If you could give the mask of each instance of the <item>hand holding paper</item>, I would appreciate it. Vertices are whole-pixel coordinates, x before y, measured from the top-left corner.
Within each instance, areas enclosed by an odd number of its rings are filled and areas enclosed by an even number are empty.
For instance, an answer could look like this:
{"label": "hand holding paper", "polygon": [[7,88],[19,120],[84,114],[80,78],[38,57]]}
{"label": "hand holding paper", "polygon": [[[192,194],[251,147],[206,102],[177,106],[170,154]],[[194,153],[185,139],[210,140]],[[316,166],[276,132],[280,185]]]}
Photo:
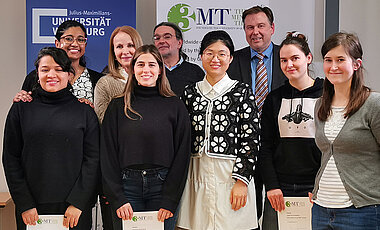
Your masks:
{"label": "hand holding paper", "polygon": [[68,228],[69,227],[73,228],[73,227],[77,226],[79,219],[80,216],[82,212],[81,210],[77,208],[72,205],[70,205],[67,209],[64,215],[63,224],[64,226]]}
{"label": "hand holding paper", "polygon": [[173,213],[172,213],[168,210],[162,208],[160,209],[159,209],[157,217],[158,221],[163,222],[164,222],[165,219],[169,219],[167,218],[173,217]]}
{"label": "hand holding paper", "polygon": [[63,226],[64,216],[62,215],[39,215],[39,218],[36,225],[27,225],[26,230],[67,230],[70,228]]}
{"label": "hand holding paper", "polygon": [[278,220],[279,230],[287,230],[291,229],[304,230],[312,230],[311,223],[311,211],[312,205],[309,201],[309,197],[286,197],[284,198],[286,206],[284,212],[278,212]]}
{"label": "hand holding paper", "polygon": [[285,208],[284,198],[281,189],[272,189],[267,192],[267,197],[271,204],[271,205],[275,210],[280,212],[284,210]]}
{"label": "hand holding paper", "polygon": [[117,216],[122,219],[125,220],[131,220],[131,219],[133,216],[133,210],[130,204],[131,203],[127,203],[125,204],[116,210]]}
{"label": "hand holding paper", "polygon": [[[159,221],[158,214],[159,211],[152,211],[148,212],[134,212],[134,216],[129,220],[124,220],[122,221],[123,225],[122,229],[125,230],[138,230],[136,229],[143,230],[147,230],[151,229],[158,230],[164,230],[164,222]],[[164,211],[171,213],[171,212],[164,209],[159,209],[162,210],[162,214],[164,214]]]}
{"label": "hand holding paper", "polygon": [[312,197],[313,195],[310,191],[308,194],[310,203],[314,204],[313,203],[315,202],[312,201]]}
{"label": "hand holding paper", "polygon": [[28,225],[36,225],[36,221],[39,219],[38,214],[36,208],[33,208],[23,212],[22,214],[22,218],[25,224]]}

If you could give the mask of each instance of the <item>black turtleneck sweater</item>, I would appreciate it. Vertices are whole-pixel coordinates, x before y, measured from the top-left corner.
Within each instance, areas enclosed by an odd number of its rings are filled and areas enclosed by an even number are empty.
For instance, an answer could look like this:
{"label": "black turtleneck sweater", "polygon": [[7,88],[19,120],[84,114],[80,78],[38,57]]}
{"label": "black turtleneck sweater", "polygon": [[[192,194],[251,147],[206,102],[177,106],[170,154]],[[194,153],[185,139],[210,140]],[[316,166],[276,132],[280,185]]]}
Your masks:
{"label": "black turtleneck sweater", "polygon": [[190,154],[190,121],[186,108],[180,99],[176,97],[166,97],[159,95],[157,87],[149,87],[137,86],[134,90],[134,95],[132,99],[132,108],[139,113],[142,117],[141,119],[133,115],[136,120],[129,119],[124,113],[124,97],[113,99],[109,105],[102,124],[101,141],[101,166],[104,190],[107,197],[115,209],[117,209],[128,202],[127,197],[123,194],[121,173],[125,168],[144,165],[155,165],[169,168],[169,172],[166,178],[163,186],[161,208],[167,209],[174,213],[180,200],[185,185]]}
{"label": "black turtleneck sweater", "polygon": [[33,101],[29,103],[17,102],[12,105],[6,121],[3,148],[3,164],[8,185],[10,192],[18,210],[22,212],[35,207],[39,204],[58,203],[63,203],[67,202],[82,210],[90,209],[96,197],[96,189],[99,170],[99,127],[96,115],[91,107],[78,101],[67,88],[56,92],[47,92],[38,87],[33,94]]}
{"label": "black turtleneck sweater", "polygon": [[312,86],[300,91],[290,85],[289,81],[279,88],[269,93],[265,101],[262,112],[261,121],[262,144],[259,156],[259,164],[263,178],[266,190],[277,189],[281,188],[280,183],[293,184],[302,184],[313,185],[314,183],[316,174],[320,167],[321,157],[321,153],[316,145],[315,141],[314,108],[316,100],[322,95],[323,79],[317,78]]}

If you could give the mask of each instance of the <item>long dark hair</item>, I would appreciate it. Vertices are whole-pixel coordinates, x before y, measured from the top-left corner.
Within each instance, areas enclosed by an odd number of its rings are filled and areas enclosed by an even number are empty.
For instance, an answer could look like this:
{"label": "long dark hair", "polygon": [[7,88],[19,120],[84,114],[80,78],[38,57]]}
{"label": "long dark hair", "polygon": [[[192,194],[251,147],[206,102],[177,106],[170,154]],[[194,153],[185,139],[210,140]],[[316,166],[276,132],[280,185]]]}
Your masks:
{"label": "long dark hair", "polygon": [[[86,29],[83,25],[77,21],[73,20],[67,20],[60,24],[55,35],[55,38],[59,41],[66,30],[72,27],[80,27],[81,29],[84,33],[86,38],[87,38],[87,34]],[[81,58],[80,56],[79,64],[84,67],[86,67],[86,63],[84,55]]]}
{"label": "long dark hair", "polygon": [[157,83],[158,90],[160,95],[165,97],[169,97],[176,96],[174,92],[172,91],[168,80],[165,73],[165,68],[164,64],[163,59],[157,48],[153,45],[143,45],[137,49],[132,59],[129,72],[132,73],[132,76],[129,76],[126,85],[124,92],[124,98],[125,106],[124,111],[126,116],[130,119],[134,120],[129,113],[130,112],[142,118],[140,114],[132,108],[131,104],[131,100],[133,93],[134,95],[134,90],[138,83],[136,79],[134,71],[134,67],[138,58],[143,54],[151,54],[156,60],[160,69],[160,75],[158,76]]}
{"label": "long dark hair", "polygon": [[[349,33],[340,32],[332,35],[325,41],[322,47],[321,52],[323,57],[332,49],[337,47],[341,45],[344,49],[347,55],[349,55],[354,63],[359,59],[362,59],[363,51],[361,45],[357,36]],[[352,78],[348,103],[345,109],[344,117],[347,118],[353,115],[364,103],[368,97],[370,93],[370,89],[364,85],[364,70],[361,64],[358,69],[354,71]],[[335,93],[334,87],[332,83],[326,78],[324,82],[322,98],[322,102],[320,107],[318,111],[318,118],[322,121],[326,121],[331,113],[331,106],[333,97]]]}

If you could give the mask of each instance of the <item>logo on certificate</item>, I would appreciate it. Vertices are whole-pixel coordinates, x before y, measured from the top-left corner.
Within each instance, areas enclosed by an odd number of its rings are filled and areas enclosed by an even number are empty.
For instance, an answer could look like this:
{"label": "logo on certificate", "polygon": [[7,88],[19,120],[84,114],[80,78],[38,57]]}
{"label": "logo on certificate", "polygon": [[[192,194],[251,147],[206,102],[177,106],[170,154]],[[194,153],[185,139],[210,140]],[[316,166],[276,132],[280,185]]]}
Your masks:
{"label": "logo on certificate", "polygon": [[45,218],[41,218],[37,220],[37,224],[58,224],[58,220],[57,219]]}
{"label": "logo on certificate", "polygon": [[136,222],[139,221],[152,221],[153,219],[153,217],[151,216],[133,216],[132,219],[132,221]]}
{"label": "logo on certificate", "polygon": [[286,201],[285,203],[286,207],[305,207],[305,202],[291,201]]}

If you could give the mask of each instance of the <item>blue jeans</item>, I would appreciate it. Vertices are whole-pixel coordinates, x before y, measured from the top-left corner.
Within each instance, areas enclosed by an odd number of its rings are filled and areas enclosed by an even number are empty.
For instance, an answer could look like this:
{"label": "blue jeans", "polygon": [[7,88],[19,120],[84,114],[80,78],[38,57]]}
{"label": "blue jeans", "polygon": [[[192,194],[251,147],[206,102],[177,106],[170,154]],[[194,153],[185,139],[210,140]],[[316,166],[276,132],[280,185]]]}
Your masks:
{"label": "blue jeans", "polygon": [[373,205],[367,206],[360,208],[356,208],[353,206],[346,208],[325,208],[318,205],[314,203],[312,209],[312,230],[323,230],[327,229],[336,230],[380,230],[380,205]]}
{"label": "blue jeans", "polygon": [[[286,197],[307,197],[309,191],[310,193],[313,189],[313,185],[292,184],[280,183],[281,191],[283,192],[283,196]],[[272,207],[267,197],[265,198],[264,209],[263,220],[262,229],[265,230],[278,230],[278,220],[277,213]]]}
{"label": "blue jeans", "polygon": [[[124,193],[128,199],[134,211],[157,211],[160,209],[162,198],[162,188],[168,172],[168,168],[157,168],[155,169],[140,170],[128,169],[124,170],[122,177],[123,187]],[[164,221],[165,230],[174,230],[176,222],[177,216],[177,212],[175,212],[172,217]]]}

